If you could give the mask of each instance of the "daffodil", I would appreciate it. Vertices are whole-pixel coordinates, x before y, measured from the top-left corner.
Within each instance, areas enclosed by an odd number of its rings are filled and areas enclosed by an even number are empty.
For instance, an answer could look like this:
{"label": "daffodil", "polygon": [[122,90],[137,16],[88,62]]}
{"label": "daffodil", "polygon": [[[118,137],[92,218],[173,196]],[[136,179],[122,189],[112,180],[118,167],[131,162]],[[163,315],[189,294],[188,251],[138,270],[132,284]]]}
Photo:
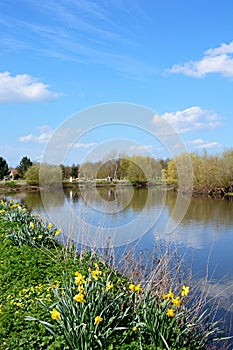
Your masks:
{"label": "daffodil", "polygon": [[190,288],[187,286],[183,286],[182,288],[181,295],[183,296],[187,296],[189,294]]}
{"label": "daffodil", "polygon": [[29,226],[30,224],[30,228],[34,229],[35,226],[33,222],[30,222]]}
{"label": "daffodil", "polygon": [[94,322],[95,325],[97,325],[104,320],[103,319],[101,316],[96,316]]}
{"label": "daffodil", "polygon": [[51,224],[50,222],[47,227],[49,228],[47,229],[51,229],[53,226],[52,222]]}
{"label": "daffodil", "polygon": [[101,271],[96,269],[97,270],[92,271],[91,273],[92,277],[96,280],[98,280],[99,276],[101,273]]}
{"label": "daffodil", "polygon": [[137,327],[135,325],[132,329],[132,331],[136,332],[137,331]]}
{"label": "daffodil", "polygon": [[129,288],[131,291],[135,291],[135,285],[134,284],[130,284],[129,287]]}
{"label": "daffodil", "polygon": [[86,301],[84,297],[84,294],[80,293],[76,294],[78,295],[75,295],[73,299],[77,302],[81,303],[85,303]]}
{"label": "daffodil", "polygon": [[85,283],[85,279],[83,275],[81,273],[77,272],[75,272],[75,279],[74,283],[78,285],[81,285]]}
{"label": "daffodil", "polygon": [[172,317],[176,316],[175,315],[175,312],[173,308],[172,310],[171,308],[167,310],[167,316]]}
{"label": "daffodil", "polygon": [[55,236],[57,236],[61,233],[61,229],[57,229],[55,233]]}
{"label": "daffodil", "polygon": [[55,319],[60,320],[61,316],[60,317],[60,312],[58,311],[54,308],[51,312],[51,318],[57,320]]}
{"label": "daffodil", "polygon": [[174,306],[180,306],[181,302],[179,296],[177,296],[177,297],[172,299],[172,302]]}
{"label": "daffodil", "polygon": [[140,292],[141,288],[140,284],[134,286],[136,287],[134,288],[135,292]]}
{"label": "daffodil", "polygon": [[113,284],[112,284],[109,282],[108,282],[106,287],[106,291],[108,291],[113,288]]}
{"label": "daffodil", "polygon": [[166,299],[173,299],[174,297],[174,295],[171,288],[169,291],[169,293],[163,295],[163,299],[165,300]]}

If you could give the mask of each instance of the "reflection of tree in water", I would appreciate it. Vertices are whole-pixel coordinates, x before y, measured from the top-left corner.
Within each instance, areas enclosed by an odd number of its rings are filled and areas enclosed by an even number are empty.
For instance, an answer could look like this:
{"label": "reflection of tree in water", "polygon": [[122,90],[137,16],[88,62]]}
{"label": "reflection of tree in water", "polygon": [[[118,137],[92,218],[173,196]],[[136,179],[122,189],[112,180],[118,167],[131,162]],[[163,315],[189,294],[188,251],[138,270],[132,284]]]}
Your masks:
{"label": "reflection of tree in water", "polygon": [[[233,222],[233,203],[227,200],[221,200],[205,197],[192,197],[189,207],[182,222],[183,225],[189,225],[191,221],[200,222],[212,223],[216,224],[219,222],[223,223],[227,226],[232,226]],[[176,201],[177,195],[174,193],[170,193],[167,197],[166,204],[168,207],[170,215],[171,215]]]}
{"label": "reflection of tree in water", "polygon": [[[89,189],[82,190],[82,192],[78,191],[72,193],[72,201],[76,202],[81,199],[86,203],[89,203],[98,206],[102,200],[109,202],[117,201],[121,206],[124,209],[130,208],[137,211],[142,210],[145,206],[148,208],[153,207],[156,205],[161,205],[165,202],[166,191],[161,190],[157,188],[146,189],[136,189],[122,188],[118,189],[112,188],[97,188],[96,191]],[[69,195],[67,191],[67,198]]]}
{"label": "reflection of tree in water", "polygon": [[118,195],[118,191],[114,189],[107,188],[105,189],[101,189],[101,191],[98,187],[97,190],[97,191],[101,198],[105,200],[106,201],[110,201],[108,202],[115,201],[117,199]]}
{"label": "reflection of tree in water", "polygon": [[43,191],[43,192],[41,196],[41,194],[40,191],[36,192],[28,192],[24,200],[24,203],[29,210],[33,209],[34,211],[38,210],[39,211],[44,208],[44,205],[41,197],[42,196],[44,201],[45,199],[46,203],[46,207],[52,207],[50,208],[60,207],[64,204],[65,198],[63,192],[54,190],[55,191]]}
{"label": "reflection of tree in water", "polygon": [[146,208],[151,208],[157,206],[162,206],[165,201],[166,195],[166,191],[161,190],[157,188],[147,188],[143,189],[135,189],[134,192],[132,200],[129,206],[135,210],[138,210],[143,209],[146,205]]}

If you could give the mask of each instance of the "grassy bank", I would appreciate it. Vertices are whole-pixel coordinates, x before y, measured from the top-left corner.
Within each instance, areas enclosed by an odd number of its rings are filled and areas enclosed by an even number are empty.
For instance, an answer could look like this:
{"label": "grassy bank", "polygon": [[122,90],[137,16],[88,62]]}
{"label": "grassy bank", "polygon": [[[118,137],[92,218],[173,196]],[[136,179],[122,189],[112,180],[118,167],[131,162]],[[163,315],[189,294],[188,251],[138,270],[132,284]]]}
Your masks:
{"label": "grassy bank", "polygon": [[[77,252],[74,247],[68,248],[57,243],[56,237],[62,233],[50,223],[45,222],[40,217],[31,214],[24,208],[13,202],[8,203],[1,201],[0,206],[0,350],[23,349],[34,349],[38,350],[47,349],[74,350],[109,349],[141,349],[146,350],[161,349],[205,349],[214,348],[214,338],[218,337],[219,333],[217,325],[208,322],[208,315],[197,308],[197,304],[190,304],[192,291],[183,281],[178,282],[167,279],[163,271],[164,265],[158,273],[153,286],[151,281],[147,284],[138,276],[136,281],[120,274],[94,254],[87,252]],[[216,349],[224,348],[217,343]]]}

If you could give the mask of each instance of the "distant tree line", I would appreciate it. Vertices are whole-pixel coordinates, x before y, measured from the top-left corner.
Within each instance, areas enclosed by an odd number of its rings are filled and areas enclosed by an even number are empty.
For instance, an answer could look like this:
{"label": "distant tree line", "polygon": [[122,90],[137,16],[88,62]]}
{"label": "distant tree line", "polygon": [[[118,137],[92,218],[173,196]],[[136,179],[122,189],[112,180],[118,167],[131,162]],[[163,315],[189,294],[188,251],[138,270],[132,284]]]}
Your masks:
{"label": "distant tree line", "polygon": [[144,182],[145,181],[150,181],[156,179],[161,178],[161,172],[163,167],[167,167],[168,160],[166,161],[160,159],[156,159],[151,157],[145,157],[138,155],[134,155],[130,157],[123,155],[112,159],[110,154],[104,160],[96,162],[86,162],[81,165],[79,169],[79,177],[86,179],[102,179],[111,178],[115,180],[124,180]]}
{"label": "distant tree line", "polygon": [[[61,165],[55,166],[44,164],[43,167],[50,174],[44,177],[46,181],[52,183],[58,183],[62,180],[77,179],[91,180],[92,179],[104,179],[111,178],[114,180],[126,180],[140,182],[147,181],[145,182],[161,179],[169,185],[178,186],[179,182],[179,177],[190,179],[190,170],[186,166],[191,159],[193,174],[193,187],[198,190],[201,189],[209,189],[233,185],[233,148],[226,150],[219,155],[208,155],[205,150],[202,154],[190,153],[184,153],[171,159],[156,159],[152,157],[144,157],[140,155],[129,156],[125,155],[116,156],[116,154],[109,154],[103,160],[95,162],[86,162],[80,165],[75,163],[71,166]],[[34,163],[26,156],[21,159],[19,164],[16,168],[20,177],[31,184],[39,184],[40,178],[44,173],[39,171],[42,165],[39,163]],[[0,156],[0,180],[9,176],[10,172],[9,166],[4,158]]]}

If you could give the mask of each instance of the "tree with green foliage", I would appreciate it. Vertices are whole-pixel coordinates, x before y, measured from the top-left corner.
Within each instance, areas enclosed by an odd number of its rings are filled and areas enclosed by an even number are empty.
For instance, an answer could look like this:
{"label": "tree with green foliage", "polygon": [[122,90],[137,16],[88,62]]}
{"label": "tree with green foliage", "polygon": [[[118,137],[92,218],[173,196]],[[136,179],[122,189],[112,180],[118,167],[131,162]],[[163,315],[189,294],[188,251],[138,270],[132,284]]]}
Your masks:
{"label": "tree with green foliage", "polygon": [[0,157],[0,179],[1,181],[4,177],[9,175],[10,173],[10,171],[8,165],[6,161],[3,157]]}
{"label": "tree with green foliage", "polygon": [[60,186],[62,183],[62,170],[60,166],[56,166],[47,164],[33,164],[27,171],[25,174],[25,178],[28,184],[33,185],[41,185],[42,187],[53,186]]}
{"label": "tree with green foliage", "polygon": [[24,156],[21,160],[19,166],[15,169],[17,169],[21,177],[24,178],[24,176],[26,172],[29,168],[30,167],[31,167],[33,163],[32,162],[27,156]]}
{"label": "tree with green foliage", "polygon": [[73,164],[71,168],[70,175],[72,178],[78,178],[79,168],[79,166],[74,164]]}

